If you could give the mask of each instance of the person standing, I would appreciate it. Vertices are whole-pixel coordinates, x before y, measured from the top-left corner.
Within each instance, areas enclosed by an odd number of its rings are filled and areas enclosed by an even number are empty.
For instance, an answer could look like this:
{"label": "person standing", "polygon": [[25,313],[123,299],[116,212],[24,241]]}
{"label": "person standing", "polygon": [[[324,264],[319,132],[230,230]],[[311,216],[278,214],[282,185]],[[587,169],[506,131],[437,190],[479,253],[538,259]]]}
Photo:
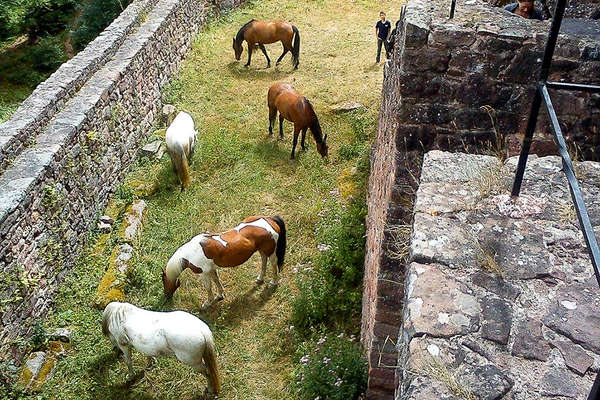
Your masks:
{"label": "person standing", "polygon": [[377,54],[376,61],[378,63],[380,62],[381,50],[383,44],[386,52],[386,57],[390,59],[389,51],[389,47],[388,38],[390,33],[391,27],[391,23],[386,20],[386,15],[384,11],[380,11],[379,15],[380,19],[376,25],[376,35],[378,42]]}
{"label": "person standing", "polygon": [[535,4],[533,0],[518,0],[518,2],[509,4],[504,7],[504,10],[511,12],[515,14],[519,15],[524,18],[529,19],[543,20],[544,19],[543,15],[540,11],[536,9]]}

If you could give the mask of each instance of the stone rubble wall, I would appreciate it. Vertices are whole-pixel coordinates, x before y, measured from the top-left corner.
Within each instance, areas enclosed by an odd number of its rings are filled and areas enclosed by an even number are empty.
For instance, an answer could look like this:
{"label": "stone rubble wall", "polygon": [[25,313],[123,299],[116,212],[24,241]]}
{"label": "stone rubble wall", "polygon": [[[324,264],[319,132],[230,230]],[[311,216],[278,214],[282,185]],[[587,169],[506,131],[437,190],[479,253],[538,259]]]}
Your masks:
{"label": "stone rubble wall", "polygon": [[9,120],[0,124],[0,173],[4,170],[26,146],[35,142],[35,138],[62,107],[81,87],[84,83],[112,57],[130,32],[139,25],[140,21],[155,4],[158,0],[136,0],[129,5],[97,38],[71,59],[62,65],[46,80],[37,86],[30,96],[23,102]]}
{"label": "stone rubble wall", "polygon": [[[565,12],[565,17],[570,18],[600,18],[600,7],[600,0],[568,0]],[[508,4],[517,2],[514,0],[483,0],[494,6],[503,7]],[[546,0],[546,3],[551,14],[553,15],[555,11],[557,0]],[[536,6],[539,10],[542,10],[542,5],[540,1],[535,0]]]}
{"label": "stone rubble wall", "polygon": [[[533,92],[550,23],[522,19],[482,2],[459,2],[454,21],[447,19],[451,1],[409,0],[400,21],[392,58],[385,64],[381,109],[377,134],[371,153],[371,174],[369,180],[366,253],[361,337],[369,358],[368,400],[391,399],[398,382],[395,345],[398,341],[404,292],[405,260],[398,256],[401,232],[412,225],[412,205],[419,178],[423,153],[432,149],[513,155],[519,151]],[[560,36],[552,70],[552,80],[600,84],[600,26],[597,21],[585,21],[585,26],[573,19],[565,24],[564,32],[571,32]],[[600,159],[600,95],[554,91],[552,98],[569,143],[577,142],[581,148],[577,156],[592,159]],[[554,154],[555,148],[542,112],[532,151],[540,155]]]}
{"label": "stone rubble wall", "polygon": [[[533,86],[539,70],[550,22],[527,20],[482,3],[462,6],[453,20],[448,20],[445,2],[414,0],[409,3],[403,27],[406,35],[398,45],[404,49],[392,62],[390,73],[399,75],[398,93],[401,99],[396,116],[402,126],[402,134],[411,145],[425,148],[458,149],[480,148],[484,145],[507,149],[511,154],[519,151],[523,131],[526,124],[533,92]],[[595,84],[600,84],[600,21],[582,20],[578,23],[572,20],[565,24],[563,32],[578,32],[560,35],[552,67],[551,80]],[[568,140],[579,145],[587,158],[598,158],[600,154],[598,135],[600,131],[600,95],[553,90],[552,100]],[[541,132],[534,145],[534,153],[549,154],[555,150],[544,111],[537,130]]]}
{"label": "stone rubble wall", "polygon": [[[559,156],[530,157],[520,197],[515,201],[510,198],[509,189],[516,170],[517,156],[502,163],[495,157],[431,151],[425,156],[420,185],[416,197],[414,222],[410,245],[410,264],[406,271],[404,313],[398,349],[401,356],[401,377],[395,399],[510,399],[531,400],[545,398],[586,399],[600,365],[600,326],[597,315],[600,299],[597,295],[599,288],[576,216]],[[600,233],[600,163],[583,162],[576,165],[585,201],[589,209],[592,224]]]}
{"label": "stone rubble wall", "polygon": [[[33,143],[18,154],[0,178],[0,295],[2,302],[0,345],[3,355],[12,350],[11,339],[27,333],[33,321],[44,315],[52,307],[53,295],[77,255],[106,204],[109,194],[117,188],[159,113],[161,100],[160,90],[173,76],[208,14],[225,7],[238,6],[242,1],[159,0],[143,19],[141,25],[127,36],[116,51],[60,109],[40,132]],[[102,34],[100,39],[113,40]]]}

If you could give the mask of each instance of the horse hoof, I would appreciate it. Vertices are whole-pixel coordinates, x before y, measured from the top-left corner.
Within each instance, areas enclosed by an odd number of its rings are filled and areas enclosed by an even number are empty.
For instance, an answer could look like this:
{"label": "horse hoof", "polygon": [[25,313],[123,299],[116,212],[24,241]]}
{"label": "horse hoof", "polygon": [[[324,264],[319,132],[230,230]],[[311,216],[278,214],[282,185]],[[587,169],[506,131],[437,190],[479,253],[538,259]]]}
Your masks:
{"label": "horse hoof", "polygon": [[257,277],[256,282],[257,285],[261,285],[265,282],[264,281],[263,279],[258,279]]}
{"label": "horse hoof", "polygon": [[220,295],[216,297],[216,301],[219,302],[224,300],[225,296],[224,295]]}

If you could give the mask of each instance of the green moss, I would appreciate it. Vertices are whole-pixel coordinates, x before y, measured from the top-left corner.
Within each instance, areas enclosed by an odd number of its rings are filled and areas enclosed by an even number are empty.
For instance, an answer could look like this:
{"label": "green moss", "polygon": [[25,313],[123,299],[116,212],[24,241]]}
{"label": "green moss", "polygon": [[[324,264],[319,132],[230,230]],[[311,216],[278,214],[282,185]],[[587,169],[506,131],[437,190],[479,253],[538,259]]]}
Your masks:
{"label": "green moss", "polygon": [[[123,301],[125,298],[123,284],[117,280],[117,275],[115,267],[111,265],[102,278],[97,288],[94,304],[97,308],[103,309],[106,305],[112,301]],[[118,253],[118,249],[116,249]]]}

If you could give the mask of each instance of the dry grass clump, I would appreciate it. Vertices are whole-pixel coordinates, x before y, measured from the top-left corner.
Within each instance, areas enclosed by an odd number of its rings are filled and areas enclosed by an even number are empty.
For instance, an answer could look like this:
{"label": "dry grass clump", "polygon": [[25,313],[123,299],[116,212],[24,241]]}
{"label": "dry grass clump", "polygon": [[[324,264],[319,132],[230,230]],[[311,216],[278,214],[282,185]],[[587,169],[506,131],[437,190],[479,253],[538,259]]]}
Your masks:
{"label": "dry grass clump", "polygon": [[483,270],[490,273],[495,274],[501,277],[505,276],[504,275],[504,270],[500,266],[497,260],[499,243],[489,240],[482,242],[474,238],[477,248],[477,258],[478,266]]}
{"label": "dry grass clump", "polygon": [[452,373],[446,366],[439,357],[432,356],[428,355],[426,360],[421,360],[418,364],[418,372],[420,375],[424,375],[436,381],[441,383],[456,397],[463,400],[475,400],[477,399],[469,389],[460,383],[455,373]]}
{"label": "dry grass clump", "polygon": [[495,195],[499,194],[509,189],[508,182],[505,175],[505,171],[501,162],[489,164],[483,166],[475,162],[467,161],[465,168],[466,175],[469,180],[471,186],[477,190],[482,198],[486,198]]}
{"label": "dry grass clump", "polygon": [[393,243],[388,250],[388,254],[390,258],[401,262],[405,262],[409,256],[410,242],[410,237],[412,229],[411,225],[394,225],[387,229],[390,234],[392,238]]}

